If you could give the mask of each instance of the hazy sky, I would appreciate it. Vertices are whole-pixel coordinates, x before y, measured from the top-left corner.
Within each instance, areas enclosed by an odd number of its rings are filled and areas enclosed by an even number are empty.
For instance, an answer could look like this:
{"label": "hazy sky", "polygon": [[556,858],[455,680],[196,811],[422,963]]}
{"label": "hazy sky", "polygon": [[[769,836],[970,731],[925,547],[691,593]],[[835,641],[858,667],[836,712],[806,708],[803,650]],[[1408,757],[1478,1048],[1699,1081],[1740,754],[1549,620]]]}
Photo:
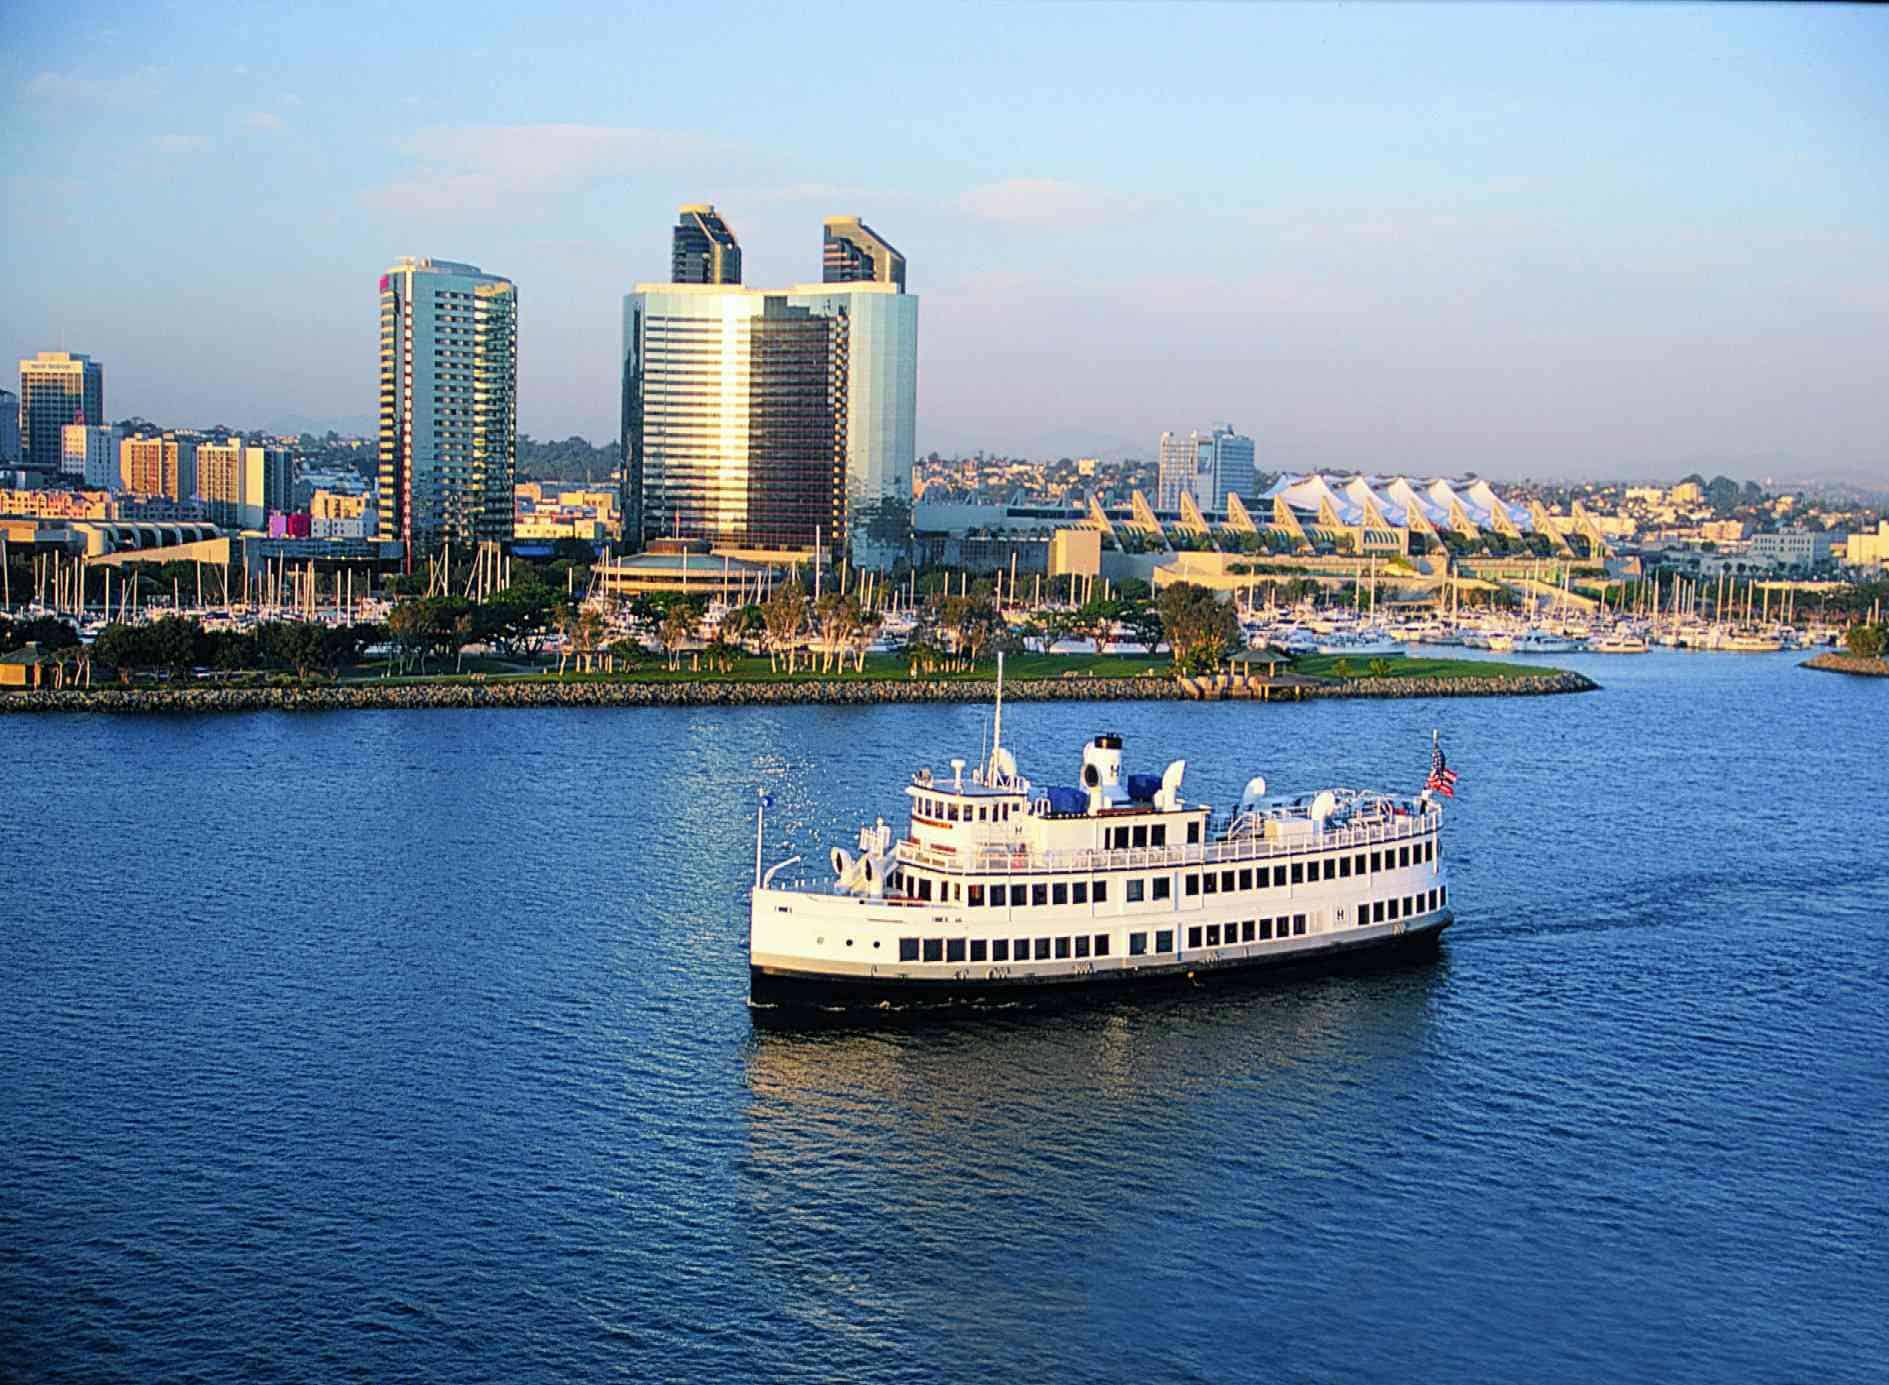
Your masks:
{"label": "hazy sky", "polygon": [[6,351],[87,350],[106,364],[108,412],[180,424],[367,425],[374,412],[378,272],[403,253],[469,260],[520,285],[520,428],[537,436],[613,437],[618,413],[620,297],[635,280],[664,278],[676,204],[713,200],[740,234],[749,284],[817,280],[822,216],[859,213],[905,252],[920,309],[919,448],[1150,454],[1159,431],[1230,421],[1257,436],[1266,469],[1329,466],[1521,476],[1726,471],[1889,478],[1889,14],[1865,8],[1418,5],[907,7],[662,5],[623,14],[547,4],[326,5],[291,19],[215,0],[174,6],[72,3],[12,7],[0,67],[8,163],[0,225]]}

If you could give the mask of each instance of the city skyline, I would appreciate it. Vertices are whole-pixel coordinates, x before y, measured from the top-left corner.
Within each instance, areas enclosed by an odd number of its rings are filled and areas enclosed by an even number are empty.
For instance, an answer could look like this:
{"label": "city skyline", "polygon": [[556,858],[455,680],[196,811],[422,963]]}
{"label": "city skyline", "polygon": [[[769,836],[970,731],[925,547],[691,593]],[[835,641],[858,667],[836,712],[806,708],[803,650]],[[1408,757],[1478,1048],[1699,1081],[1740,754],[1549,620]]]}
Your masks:
{"label": "city skyline", "polygon": [[[27,15],[0,72],[18,153],[0,226],[14,290],[15,358],[56,348],[112,364],[114,414],[261,428],[373,427],[374,382],[365,367],[362,275],[413,249],[504,267],[523,290],[518,426],[534,436],[615,436],[620,295],[666,274],[675,206],[711,200],[742,233],[750,283],[806,283],[821,275],[807,228],[838,213],[890,229],[927,299],[917,451],[1146,456],[1169,420],[1240,417],[1265,467],[1493,475],[1881,475],[1886,418],[1873,348],[1889,318],[1881,65],[1886,43],[1873,15],[1840,11],[1162,10],[1097,11],[1072,33],[1054,10],[1003,11],[1003,51],[942,25],[885,70],[810,85],[796,75],[815,46],[781,19],[751,15],[714,76],[720,101],[698,127],[674,124],[708,43],[675,16],[513,18],[486,36],[442,40],[450,52],[507,51],[513,59],[463,95],[440,73],[394,80],[401,43],[441,43],[433,11],[398,17],[386,51],[339,61],[341,26],[326,15],[234,24],[224,12]],[[1211,90],[1173,91],[1122,71],[1124,50],[1146,71],[1179,71],[1185,52],[1240,52],[1247,75]],[[93,216],[77,167],[157,210],[137,234]],[[631,40],[678,55],[627,92],[601,74]],[[972,47],[992,90],[1021,92],[1018,106],[962,89]],[[218,288],[230,263],[270,261],[238,299]],[[835,140],[839,114],[864,105],[890,113]],[[392,116],[359,96],[385,83],[407,93]]]}

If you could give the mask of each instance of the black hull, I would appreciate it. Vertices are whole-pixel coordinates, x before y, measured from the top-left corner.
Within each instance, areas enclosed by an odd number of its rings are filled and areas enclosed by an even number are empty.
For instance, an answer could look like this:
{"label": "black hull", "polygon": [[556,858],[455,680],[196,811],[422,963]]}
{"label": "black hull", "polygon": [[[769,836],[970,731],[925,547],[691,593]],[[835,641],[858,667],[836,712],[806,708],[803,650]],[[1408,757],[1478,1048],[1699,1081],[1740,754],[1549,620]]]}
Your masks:
{"label": "black hull", "polygon": [[969,981],[952,978],[882,978],[782,972],[751,965],[751,1012],[756,1023],[802,1024],[841,1016],[854,1021],[873,1015],[926,1014],[1052,1002],[1090,1002],[1142,993],[1253,984],[1289,978],[1396,967],[1435,957],[1445,924],[1363,942],[1341,944],[1310,954],[1232,959],[1215,963],[1195,961],[1069,976],[1027,976]]}

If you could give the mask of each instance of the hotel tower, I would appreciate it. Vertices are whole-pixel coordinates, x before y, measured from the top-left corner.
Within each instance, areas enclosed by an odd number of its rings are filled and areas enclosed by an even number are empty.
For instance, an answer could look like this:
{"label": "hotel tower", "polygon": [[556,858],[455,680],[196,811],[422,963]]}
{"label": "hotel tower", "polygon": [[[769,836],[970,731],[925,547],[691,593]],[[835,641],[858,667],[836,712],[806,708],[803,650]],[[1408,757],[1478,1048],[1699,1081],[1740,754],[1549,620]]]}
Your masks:
{"label": "hotel tower", "polygon": [[403,541],[408,566],[446,541],[510,540],[513,521],[512,491],[516,449],[516,291],[512,282],[465,263],[404,257],[380,277],[378,489],[379,538]]}

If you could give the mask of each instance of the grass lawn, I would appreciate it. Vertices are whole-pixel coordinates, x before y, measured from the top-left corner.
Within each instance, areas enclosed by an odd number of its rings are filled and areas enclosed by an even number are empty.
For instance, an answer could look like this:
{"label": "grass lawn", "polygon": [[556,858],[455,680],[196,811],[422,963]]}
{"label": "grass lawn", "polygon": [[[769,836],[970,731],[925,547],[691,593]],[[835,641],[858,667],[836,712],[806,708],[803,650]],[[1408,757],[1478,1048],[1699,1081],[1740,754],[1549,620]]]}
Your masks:
{"label": "grass lawn", "polygon": [[[1564,670],[1543,665],[1477,660],[1401,656],[1388,658],[1384,662],[1390,666],[1386,676],[1392,678],[1455,678],[1468,677],[1509,678],[1558,675]],[[1313,655],[1295,660],[1291,666],[1292,672],[1314,677],[1336,678],[1333,668],[1341,658],[1347,658],[1353,678],[1369,677],[1368,659],[1351,656]]]}
{"label": "grass lawn", "polygon": [[[680,668],[672,671],[661,657],[651,657],[626,673],[557,673],[556,661],[534,669],[527,662],[468,657],[464,674],[455,674],[448,663],[427,674],[385,679],[381,662],[361,665],[344,673],[340,681],[398,685],[451,683],[471,681],[566,682],[730,682],[765,683],[827,678],[847,681],[908,679],[907,663],[901,656],[875,654],[866,657],[863,670],[856,670],[849,661],[841,672],[823,674],[802,664],[794,673],[771,669],[765,656],[745,656],[736,660],[729,671],[691,670],[685,657]],[[1057,679],[1066,675],[1113,678],[1139,677],[1151,670],[1163,678],[1172,674],[1168,657],[1025,653],[1005,658],[1007,679]],[[1508,678],[1552,675],[1562,671],[1545,665],[1463,659],[1396,657],[1387,660],[1390,678]],[[1333,670],[1341,656],[1318,655],[1302,657],[1290,664],[1290,672],[1316,677],[1337,678]],[[944,681],[987,680],[994,676],[994,663],[986,660],[969,672],[936,672],[925,677]],[[1369,677],[1368,660],[1349,658],[1352,678]]]}
{"label": "grass lawn", "polygon": [[[849,659],[841,672],[823,674],[803,662],[792,674],[771,668],[766,656],[745,656],[734,661],[728,673],[711,669],[691,670],[686,656],[678,669],[672,671],[661,657],[650,657],[628,672],[580,674],[569,670],[560,678],[555,660],[539,669],[494,659],[468,657],[464,674],[455,674],[444,660],[426,674],[383,678],[384,663],[361,664],[343,674],[341,681],[398,685],[466,682],[481,674],[484,681],[553,682],[726,682],[765,683],[824,678],[851,681],[908,679],[908,666],[902,655],[867,655],[863,669],[856,670]],[[1113,678],[1139,676],[1151,668],[1166,677],[1171,663],[1164,657],[1023,654],[1006,658],[1006,679],[1049,679],[1071,674]],[[935,680],[959,681],[994,678],[994,661],[986,660],[970,671],[942,671],[920,676]]]}

